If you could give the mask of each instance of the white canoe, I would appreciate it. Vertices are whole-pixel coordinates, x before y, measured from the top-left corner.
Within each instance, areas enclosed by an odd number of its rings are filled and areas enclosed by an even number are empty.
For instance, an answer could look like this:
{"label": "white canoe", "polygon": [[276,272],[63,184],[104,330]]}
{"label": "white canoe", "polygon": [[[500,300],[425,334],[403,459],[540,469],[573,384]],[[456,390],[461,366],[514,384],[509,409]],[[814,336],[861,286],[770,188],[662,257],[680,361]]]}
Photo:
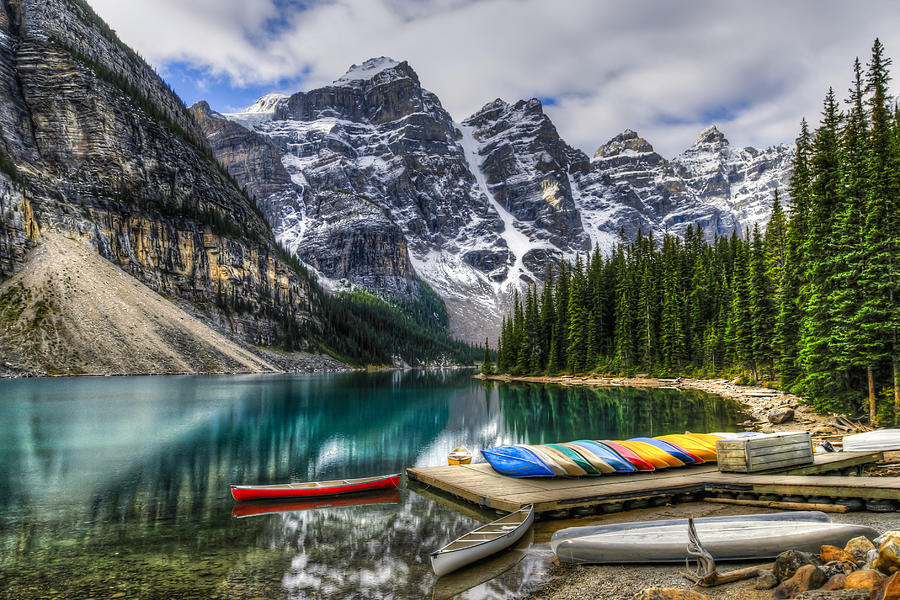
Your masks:
{"label": "white canoe", "polygon": [[[851,539],[858,536],[874,539],[878,534],[873,528],[858,525],[811,521],[746,520],[710,521],[696,520],[695,524],[700,544],[717,560],[751,560],[772,558],[789,549],[818,553],[823,545],[828,544],[842,547]],[[560,540],[554,549],[560,561],[579,564],[614,563],[683,562],[688,556],[686,551],[689,543],[688,527],[685,523],[652,525],[640,522],[639,527],[632,529],[610,526],[611,531],[598,531],[593,534]]]}
{"label": "white canoe", "polygon": [[500,519],[478,528],[457,539],[431,554],[432,571],[439,577],[505,549],[514,544],[528,531],[534,520],[534,507],[529,505]]}
{"label": "white canoe", "polygon": [[845,436],[843,438],[843,451],[847,452],[852,451],[883,451],[900,450],[900,429],[886,429]]}
{"label": "white canoe", "polygon": [[[564,540],[583,537],[598,534],[609,534],[615,532],[626,532],[630,533],[640,529],[651,528],[657,528],[670,525],[682,527],[687,531],[688,525],[688,519],[679,519],[618,523],[614,524],[583,526],[564,528],[554,532],[550,541],[551,549],[555,552],[558,545]],[[801,521],[830,523],[831,519],[826,513],[819,511],[791,511],[784,512],[706,517],[694,519],[695,526],[716,522],[723,523],[739,521]]]}

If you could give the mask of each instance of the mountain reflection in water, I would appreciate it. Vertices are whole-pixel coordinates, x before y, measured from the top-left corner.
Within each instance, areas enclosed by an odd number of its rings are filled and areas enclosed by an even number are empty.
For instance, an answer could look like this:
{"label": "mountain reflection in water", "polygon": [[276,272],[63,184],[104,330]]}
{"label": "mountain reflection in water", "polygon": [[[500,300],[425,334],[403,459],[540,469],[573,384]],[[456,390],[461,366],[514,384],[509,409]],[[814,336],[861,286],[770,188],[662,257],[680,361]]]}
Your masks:
{"label": "mountain reflection in water", "polygon": [[[553,441],[730,429],[741,419],[736,404],[700,393],[624,388],[585,388],[477,382],[469,371],[411,371],[323,376],[145,377],[0,381],[0,586],[10,598],[71,597],[183,598],[234,597],[307,598],[430,598],[435,579],[428,563],[429,552],[475,526],[478,520],[405,489],[389,501],[305,509],[234,519],[228,484],[318,480],[402,472],[406,467],[445,464],[447,451],[462,443],[474,451],[504,443]],[[464,598],[500,598],[522,592],[537,581],[544,570],[543,558],[534,549],[502,576],[465,593]]]}

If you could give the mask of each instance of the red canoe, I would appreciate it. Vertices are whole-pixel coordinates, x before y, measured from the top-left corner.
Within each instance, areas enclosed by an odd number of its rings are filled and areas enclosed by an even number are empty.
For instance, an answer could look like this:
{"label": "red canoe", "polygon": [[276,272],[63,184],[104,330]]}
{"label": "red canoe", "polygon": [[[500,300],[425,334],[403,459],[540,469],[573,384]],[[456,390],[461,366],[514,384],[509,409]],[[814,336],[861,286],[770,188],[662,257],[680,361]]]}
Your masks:
{"label": "red canoe", "polygon": [[341,497],[326,499],[321,499],[302,501],[276,501],[268,502],[263,500],[247,503],[238,503],[233,506],[232,517],[242,518],[267,514],[283,513],[316,509],[368,504],[400,503],[401,499],[398,490],[392,489],[359,496]]}
{"label": "red canoe", "polygon": [[297,498],[338,495],[355,492],[380,489],[389,489],[398,487],[402,474],[394,474],[374,477],[329,481],[269,485],[245,486],[231,485],[231,491],[233,498],[237,501],[282,498]]}

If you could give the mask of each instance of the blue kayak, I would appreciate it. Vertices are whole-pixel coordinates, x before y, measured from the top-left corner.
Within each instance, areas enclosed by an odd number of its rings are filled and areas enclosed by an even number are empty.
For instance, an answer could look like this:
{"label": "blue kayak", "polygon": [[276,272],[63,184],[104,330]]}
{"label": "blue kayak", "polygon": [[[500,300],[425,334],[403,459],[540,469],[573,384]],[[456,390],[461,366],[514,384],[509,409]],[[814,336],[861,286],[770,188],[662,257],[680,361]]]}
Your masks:
{"label": "blue kayak", "polygon": [[647,437],[637,437],[630,440],[644,442],[650,444],[668,453],[686,464],[694,464],[706,462],[689,453],[684,449],[665,441]]}
{"label": "blue kayak", "polygon": [[579,440],[571,442],[585,448],[599,457],[616,470],[614,471],[623,473],[636,471],[636,468],[617,454],[607,448],[596,443],[590,440]]}
{"label": "blue kayak", "polygon": [[553,477],[557,475],[548,467],[533,453],[528,449],[517,446],[502,446],[494,448],[482,450],[483,456],[498,473],[513,477]]}

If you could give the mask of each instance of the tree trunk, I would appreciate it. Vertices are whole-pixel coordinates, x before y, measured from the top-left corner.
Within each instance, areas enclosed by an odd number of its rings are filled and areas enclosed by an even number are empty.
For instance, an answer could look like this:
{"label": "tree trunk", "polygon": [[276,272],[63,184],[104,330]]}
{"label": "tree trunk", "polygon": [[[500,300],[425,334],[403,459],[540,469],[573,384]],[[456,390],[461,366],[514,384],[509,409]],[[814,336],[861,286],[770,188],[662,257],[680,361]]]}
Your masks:
{"label": "tree trunk", "polygon": [[867,369],[869,400],[869,407],[870,425],[875,425],[876,421],[876,404],[874,380],[873,371],[871,365]]}
{"label": "tree trunk", "polygon": [[895,408],[895,424],[898,417],[900,417],[900,368],[898,368],[898,361],[896,357],[892,360],[893,376],[894,404]]}
{"label": "tree trunk", "polygon": [[897,423],[897,419],[900,418],[900,372],[898,372],[898,333],[895,327],[892,333],[892,351],[893,349],[892,358],[893,384],[895,412],[894,417],[895,424]]}

